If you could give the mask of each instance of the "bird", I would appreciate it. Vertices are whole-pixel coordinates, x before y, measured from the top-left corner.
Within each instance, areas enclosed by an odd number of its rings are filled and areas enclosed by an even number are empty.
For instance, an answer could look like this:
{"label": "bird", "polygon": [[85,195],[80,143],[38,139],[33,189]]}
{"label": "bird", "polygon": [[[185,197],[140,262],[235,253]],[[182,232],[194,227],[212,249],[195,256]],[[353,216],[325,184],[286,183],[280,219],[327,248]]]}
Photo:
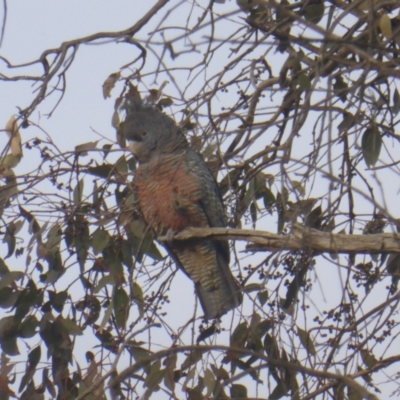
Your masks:
{"label": "bird", "polygon": [[[158,237],[165,235],[169,237],[189,227],[197,227],[202,228],[227,226],[226,213],[217,182],[201,155],[191,148],[181,128],[171,118],[154,105],[140,99],[131,99],[125,103],[126,117],[122,124],[122,132],[130,144],[130,148],[138,163],[133,180],[137,193],[139,207],[144,219]],[[228,240],[193,239],[185,241],[169,241],[161,243],[180,269],[194,282],[194,287],[204,313],[204,318],[208,320],[218,318],[240,305],[243,299],[239,284],[230,271],[230,253]]]}

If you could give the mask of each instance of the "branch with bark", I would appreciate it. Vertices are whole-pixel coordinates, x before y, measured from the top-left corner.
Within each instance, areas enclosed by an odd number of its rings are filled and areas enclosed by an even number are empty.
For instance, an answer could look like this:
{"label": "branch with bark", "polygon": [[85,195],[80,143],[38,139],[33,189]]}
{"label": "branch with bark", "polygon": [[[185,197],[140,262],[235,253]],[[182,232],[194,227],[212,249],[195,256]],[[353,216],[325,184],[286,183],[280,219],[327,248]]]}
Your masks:
{"label": "branch with bark", "polygon": [[[363,235],[356,235],[340,234],[325,232],[302,226],[298,224],[294,224],[288,235],[275,234],[267,231],[225,228],[190,228],[176,234],[172,240],[181,241],[209,238],[249,242],[246,249],[249,251],[264,251],[297,250],[308,248],[317,252],[340,253],[348,254],[353,253],[400,253],[400,234],[391,233],[387,233]],[[164,242],[171,240],[165,236],[160,236],[157,241]]]}

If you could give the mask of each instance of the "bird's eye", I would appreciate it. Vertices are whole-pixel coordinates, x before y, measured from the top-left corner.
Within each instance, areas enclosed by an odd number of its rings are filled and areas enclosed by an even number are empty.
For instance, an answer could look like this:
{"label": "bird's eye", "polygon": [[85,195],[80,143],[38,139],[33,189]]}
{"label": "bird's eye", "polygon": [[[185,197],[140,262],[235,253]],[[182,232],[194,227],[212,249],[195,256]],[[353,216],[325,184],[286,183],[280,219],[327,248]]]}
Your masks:
{"label": "bird's eye", "polygon": [[147,132],[142,132],[142,137],[145,137],[147,134]]}

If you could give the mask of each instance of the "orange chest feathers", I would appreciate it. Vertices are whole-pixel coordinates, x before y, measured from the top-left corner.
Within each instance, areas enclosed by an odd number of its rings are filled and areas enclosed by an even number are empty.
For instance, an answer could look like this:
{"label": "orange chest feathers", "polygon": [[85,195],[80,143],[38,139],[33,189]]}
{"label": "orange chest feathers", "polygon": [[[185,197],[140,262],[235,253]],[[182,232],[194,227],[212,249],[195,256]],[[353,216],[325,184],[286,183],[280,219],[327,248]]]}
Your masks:
{"label": "orange chest feathers", "polygon": [[139,201],[140,208],[146,221],[158,235],[166,234],[169,229],[175,232],[178,232],[188,227],[204,227],[208,225],[207,220],[201,206],[202,191],[201,182],[193,172],[189,173],[184,163],[164,162],[151,167],[149,166],[141,166],[137,171],[135,179],[138,191]]}

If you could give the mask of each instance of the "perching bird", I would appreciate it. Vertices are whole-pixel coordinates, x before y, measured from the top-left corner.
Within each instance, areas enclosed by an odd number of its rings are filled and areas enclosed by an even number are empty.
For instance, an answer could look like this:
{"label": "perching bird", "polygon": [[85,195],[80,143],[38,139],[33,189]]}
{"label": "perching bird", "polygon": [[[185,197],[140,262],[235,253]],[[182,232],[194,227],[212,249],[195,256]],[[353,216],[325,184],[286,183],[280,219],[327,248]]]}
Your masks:
{"label": "perching bird", "polygon": [[[226,219],[224,207],[218,186],[213,175],[200,155],[191,149],[183,133],[173,120],[156,108],[139,100],[129,100],[126,105],[127,115],[123,125],[123,132],[127,140],[131,141],[131,149],[139,163],[134,180],[138,193],[139,205],[145,220],[152,228],[157,236],[178,232],[188,227],[226,227]],[[230,257],[228,241],[218,240],[194,240],[163,244],[175,262],[189,277],[193,282],[206,318],[210,319],[217,318],[241,304],[242,296],[239,286],[229,268]]]}

